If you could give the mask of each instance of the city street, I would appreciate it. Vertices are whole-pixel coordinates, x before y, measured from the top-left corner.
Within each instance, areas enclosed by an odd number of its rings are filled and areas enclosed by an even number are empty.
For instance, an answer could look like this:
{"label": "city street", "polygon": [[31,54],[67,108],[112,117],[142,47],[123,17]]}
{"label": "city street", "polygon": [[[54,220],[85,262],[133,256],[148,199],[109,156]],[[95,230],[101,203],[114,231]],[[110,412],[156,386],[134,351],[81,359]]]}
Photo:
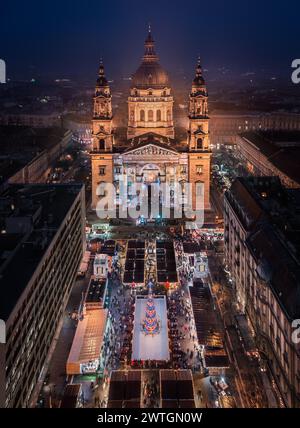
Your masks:
{"label": "city street", "polygon": [[[193,373],[196,405],[200,407],[258,407],[275,406],[276,400],[266,376],[261,376],[257,362],[246,355],[243,348],[234,323],[234,317],[237,312],[233,291],[222,264],[222,254],[215,253],[210,234],[201,234],[191,240],[187,237],[174,239],[174,244],[179,284],[178,288],[166,290],[167,300],[171,359],[165,368],[184,369],[191,369]],[[122,276],[125,268],[126,250],[126,240],[119,241],[119,252],[108,281],[109,297],[108,303],[109,307],[108,325],[103,343],[98,376],[78,376],[66,378],[66,363],[75,333],[77,321],[73,319],[82,303],[82,297],[87,288],[92,271],[92,258],[85,279],[78,279],[75,284],[68,303],[61,332],[48,371],[47,380],[41,391],[45,401],[45,406],[55,407],[59,405],[67,382],[82,383],[82,405],[86,407],[107,407],[110,375],[112,370],[133,369],[131,358],[131,346],[135,296],[141,292],[146,293],[146,287],[139,291],[123,285]],[[230,363],[230,367],[226,373],[214,371],[213,376],[207,373],[199,346],[191,301],[190,288],[193,284],[195,269],[190,267],[190,258],[184,252],[184,243],[200,244],[204,248],[208,248],[208,262],[206,276],[216,303],[216,312],[224,327],[224,337]],[[135,227],[130,237],[144,238],[146,254],[145,271],[146,278],[156,278],[155,245],[155,232],[148,228]],[[214,384],[225,378],[231,394],[222,396]],[[119,235],[116,227],[109,232],[110,236]],[[168,239],[162,230],[160,239],[164,236]],[[127,234],[123,229],[122,239]],[[264,387],[268,389],[268,394],[264,393]],[[153,406],[157,406],[153,400]]]}

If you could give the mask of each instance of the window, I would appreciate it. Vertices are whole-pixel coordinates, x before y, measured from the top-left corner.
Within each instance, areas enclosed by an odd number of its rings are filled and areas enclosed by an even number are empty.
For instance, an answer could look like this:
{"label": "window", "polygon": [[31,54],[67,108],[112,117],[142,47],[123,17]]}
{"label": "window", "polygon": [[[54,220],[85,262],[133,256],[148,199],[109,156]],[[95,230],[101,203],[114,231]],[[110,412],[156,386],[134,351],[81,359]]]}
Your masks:
{"label": "window", "polygon": [[99,166],[99,175],[105,175],[105,166]]}
{"label": "window", "polygon": [[202,174],[203,170],[202,169],[202,165],[197,165],[196,168],[196,172],[198,175]]}
{"label": "window", "polygon": [[182,174],[186,174],[187,173],[187,169],[186,166],[181,166],[181,172]]}
{"label": "window", "polygon": [[157,110],[156,115],[156,119],[157,121],[161,121],[161,110]]}
{"label": "window", "polygon": [[154,117],[153,113],[153,110],[149,110],[148,113],[148,121],[153,121],[153,115]]}
{"label": "window", "polygon": [[146,111],[142,110],[140,112],[140,121],[145,121],[145,112]]}
{"label": "window", "polygon": [[105,140],[104,139],[100,139],[99,142],[99,149],[101,150],[105,150]]}
{"label": "window", "polygon": [[121,167],[116,167],[115,170],[116,175],[117,174],[121,174]]}
{"label": "window", "polygon": [[198,138],[197,141],[197,148],[198,150],[202,150],[203,146],[203,142],[202,138]]}

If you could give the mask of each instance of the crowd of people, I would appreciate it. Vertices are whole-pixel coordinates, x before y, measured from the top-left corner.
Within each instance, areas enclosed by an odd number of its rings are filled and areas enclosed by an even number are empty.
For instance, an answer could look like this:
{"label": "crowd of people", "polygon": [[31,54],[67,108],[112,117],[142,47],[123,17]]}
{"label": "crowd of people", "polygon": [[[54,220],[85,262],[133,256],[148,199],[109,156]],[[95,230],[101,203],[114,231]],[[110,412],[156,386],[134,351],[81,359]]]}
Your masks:
{"label": "crowd of people", "polygon": [[194,265],[191,266],[189,258],[184,252],[182,239],[175,239],[174,242],[175,254],[176,254],[178,270],[179,278],[181,286],[183,286],[192,282],[193,280],[195,270]]}
{"label": "crowd of people", "polygon": [[[112,290],[109,311],[110,326],[103,342],[103,365],[107,374],[114,369],[131,367],[136,368],[181,368],[185,369],[190,368],[194,371],[200,370],[202,366],[201,358],[198,348],[198,344],[192,308],[189,293],[189,283],[193,278],[193,270],[189,263],[189,259],[184,252],[182,239],[176,238],[173,243],[177,260],[179,284],[178,289],[166,290],[168,313],[168,322],[171,356],[171,361],[162,363],[146,361],[131,361],[133,325],[134,321],[135,290],[122,284],[122,259],[120,258],[113,263],[110,281]],[[143,393],[144,407],[156,407],[157,383],[150,379],[143,386]],[[145,266],[154,284],[154,293],[156,288],[156,283],[153,279],[153,267],[151,261],[153,257],[149,257],[149,266]],[[150,238],[146,253],[152,254],[156,244]]]}
{"label": "crowd of people", "polygon": [[171,339],[171,347],[173,363],[174,368],[185,368],[200,369],[201,365],[201,362],[198,350],[197,338],[196,334],[192,309],[188,297],[188,291],[183,288],[174,292],[168,297],[168,307],[169,331]]}

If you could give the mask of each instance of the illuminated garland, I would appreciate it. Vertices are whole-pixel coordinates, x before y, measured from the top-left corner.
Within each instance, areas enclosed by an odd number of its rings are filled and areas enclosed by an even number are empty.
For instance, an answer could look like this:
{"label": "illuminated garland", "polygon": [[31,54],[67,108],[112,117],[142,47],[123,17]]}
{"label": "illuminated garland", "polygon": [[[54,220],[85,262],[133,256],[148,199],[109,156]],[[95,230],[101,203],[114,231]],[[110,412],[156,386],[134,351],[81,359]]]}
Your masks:
{"label": "illuminated garland", "polygon": [[152,285],[153,284],[149,283],[149,291],[147,303],[146,308],[146,316],[144,320],[143,321],[142,326],[143,330],[146,335],[153,335],[159,333],[160,329],[160,325],[156,315],[156,311],[154,301],[152,295]]}

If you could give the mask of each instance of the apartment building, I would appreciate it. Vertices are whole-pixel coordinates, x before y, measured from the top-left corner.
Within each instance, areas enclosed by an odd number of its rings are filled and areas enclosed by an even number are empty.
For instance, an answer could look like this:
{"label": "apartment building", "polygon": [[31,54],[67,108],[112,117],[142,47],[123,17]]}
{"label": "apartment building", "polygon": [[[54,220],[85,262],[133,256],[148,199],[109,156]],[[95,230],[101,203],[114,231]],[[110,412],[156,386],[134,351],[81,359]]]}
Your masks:
{"label": "apartment building", "polygon": [[300,318],[300,190],[284,188],[278,177],[249,177],[236,179],[231,188],[225,195],[224,207],[225,243],[225,255],[227,266],[230,272],[237,299],[241,312],[246,314],[256,334],[256,342],[262,356],[266,359],[273,374],[286,406],[291,407],[300,407],[300,345],[293,341],[293,321]]}
{"label": "apartment building", "polygon": [[0,343],[0,407],[28,407],[33,392],[42,374],[54,336],[58,330],[83,253],[84,245],[84,220],[85,216],[84,185],[10,185],[0,196],[0,294],[0,318],[5,322],[6,338],[5,343]]}

